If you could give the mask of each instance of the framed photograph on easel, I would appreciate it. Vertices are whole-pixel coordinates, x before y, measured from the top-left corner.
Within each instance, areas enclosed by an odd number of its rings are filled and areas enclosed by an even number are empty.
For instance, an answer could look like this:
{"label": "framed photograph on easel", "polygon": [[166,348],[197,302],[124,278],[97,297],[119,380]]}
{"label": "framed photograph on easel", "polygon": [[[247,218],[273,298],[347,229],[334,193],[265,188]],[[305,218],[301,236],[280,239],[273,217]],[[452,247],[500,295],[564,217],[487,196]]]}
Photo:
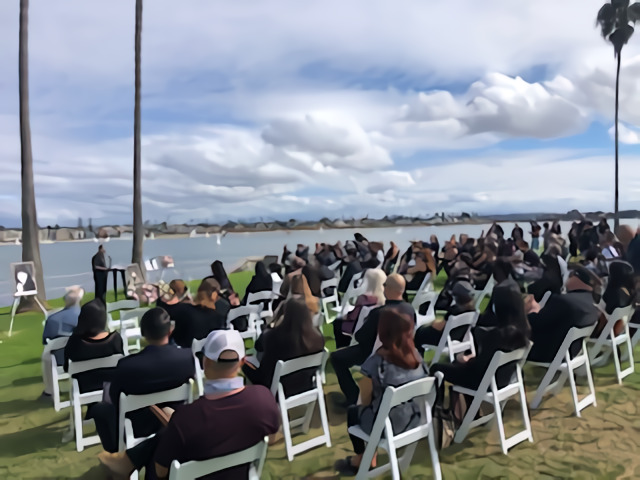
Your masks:
{"label": "framed photograph on easel", "polygon": [[37,295],[37,287],[35,277],[35,267],[33,262],[18,262],[10,264],[13,281],[14,279],[14,297]]}

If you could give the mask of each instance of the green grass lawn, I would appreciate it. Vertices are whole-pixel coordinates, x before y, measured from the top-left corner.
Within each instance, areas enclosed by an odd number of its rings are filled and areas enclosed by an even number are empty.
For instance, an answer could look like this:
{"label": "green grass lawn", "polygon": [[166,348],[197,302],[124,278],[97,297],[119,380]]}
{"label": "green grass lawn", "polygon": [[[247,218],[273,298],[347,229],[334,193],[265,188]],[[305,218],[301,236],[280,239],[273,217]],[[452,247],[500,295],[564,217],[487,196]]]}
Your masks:
{"label": "green grass lawn", "polygon": [[[566,478],[587,479],[620,478],[639,478],[640,462],[636,454],[640,443],[640,417],[638,413],[640,382],[638,373],[626,378],[622,386],[617,386],[612,365],[594,370],[598,406],[586,408],[581,419],[574,417],[567,386],[557,397],[548,397],[539,409],[530,413],[535,443],[523,443],[513,448],[506,457],[501,452],[495,427],[475,429],[463,443],[453,445],[439,454],[444,479]],[[8,339],[9,308],[0,309],[0,432],[0,478],[69,478],[108,479],[95,458],[101,447],[92,446],[77,454],[74,442],[64,444],[60,441],[69,421],[68,410],[56,413],[50,403],[39,399],[42,388],[40,368],[42,314],[30,313],[19,315],[16,319],[13,336]],[[346,431],[346,416],[344,411],[333,407],[332,400],[340,395],[336,380],[329,364],[325,389],[332,440],[332,448],[320,447],[297,456],[291,463],[286,459],[283,440],[269,448],[263,479],[290,479],[331,477],[333,461],[351,453],[351,446]],[[423,479],[433,478],[426,444],[418,447],[409,473],[402,478]],[[507,433],[512,432],[518,427],[517,404],[509,403],[505,413]],[[530,399],[542,374],[526,367],[525,380]],[[242,273],[229,276],[241,296],[252,274]],[[325,331],[328,347],[334,349],[329,326]],[[309,435],[320,430],[317,418]],[[51,309],[62,305],[59,299],[50,302]],[[442,285],[442,279],[438,278],[437,284]]]}

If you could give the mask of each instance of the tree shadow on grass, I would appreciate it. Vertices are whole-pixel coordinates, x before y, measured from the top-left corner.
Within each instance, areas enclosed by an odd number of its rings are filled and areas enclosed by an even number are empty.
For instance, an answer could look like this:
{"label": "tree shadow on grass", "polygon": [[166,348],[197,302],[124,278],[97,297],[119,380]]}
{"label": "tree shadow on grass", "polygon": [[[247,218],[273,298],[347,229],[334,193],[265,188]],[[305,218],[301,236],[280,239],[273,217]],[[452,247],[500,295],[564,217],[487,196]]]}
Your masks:
{"label": "tree shadow on grass", "polygon": [[0,403],[0,415],[19,415],[27,413],[33,413],[43,409],[52,409],[52,401],[49,399],[43,400],[21,399],[16,399]]}
{"label": "tree shadow on grass", "polygon": [[32,376],[34,377],[21,378],[14,380],[13,379],[12,385],[17,386],[26,386],[42,382],[42,377],[40,376]]}

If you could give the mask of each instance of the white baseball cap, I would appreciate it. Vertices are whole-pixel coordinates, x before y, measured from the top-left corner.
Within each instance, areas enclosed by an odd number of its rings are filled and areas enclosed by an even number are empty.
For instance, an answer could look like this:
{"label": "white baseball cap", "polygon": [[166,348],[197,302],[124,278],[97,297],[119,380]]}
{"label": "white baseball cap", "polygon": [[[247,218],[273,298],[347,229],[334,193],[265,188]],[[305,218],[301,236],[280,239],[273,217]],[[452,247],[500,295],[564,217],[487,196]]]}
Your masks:
{"label": "white baseball cap", "polygon": [[245,357],[245,349],[244,342],[240,333],[236,330],[213,330],[207,337],[203,350],[204,355],[211,360],[218,361],[221,354],[225,351],[235,351],[238,355],[238,359],[241,359]]}

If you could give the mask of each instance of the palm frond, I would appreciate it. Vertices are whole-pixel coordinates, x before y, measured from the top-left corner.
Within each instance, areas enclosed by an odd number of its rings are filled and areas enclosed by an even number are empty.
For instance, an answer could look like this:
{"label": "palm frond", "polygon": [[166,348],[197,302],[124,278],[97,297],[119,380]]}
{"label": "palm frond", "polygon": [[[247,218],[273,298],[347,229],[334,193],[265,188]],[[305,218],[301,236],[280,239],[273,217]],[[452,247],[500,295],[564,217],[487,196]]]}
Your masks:
{"label": "palm frond", "polygon": [[606,40],[611,34],[615,30],[616,15],[616,11],[615,7],[611,4],[607,3],[602,6],[599,11],[597,15],[596,23],[600,26],[602,35]]}
{"label": "palm frond", "polygon": [[619,55],[624,45],[626,45],[629,40],[634,32],[634,28],[630,25],[625,25],[620,28],[616,29],[609,37],[609,41],[613,44],[614,48],[614,53],[616,57]]}

